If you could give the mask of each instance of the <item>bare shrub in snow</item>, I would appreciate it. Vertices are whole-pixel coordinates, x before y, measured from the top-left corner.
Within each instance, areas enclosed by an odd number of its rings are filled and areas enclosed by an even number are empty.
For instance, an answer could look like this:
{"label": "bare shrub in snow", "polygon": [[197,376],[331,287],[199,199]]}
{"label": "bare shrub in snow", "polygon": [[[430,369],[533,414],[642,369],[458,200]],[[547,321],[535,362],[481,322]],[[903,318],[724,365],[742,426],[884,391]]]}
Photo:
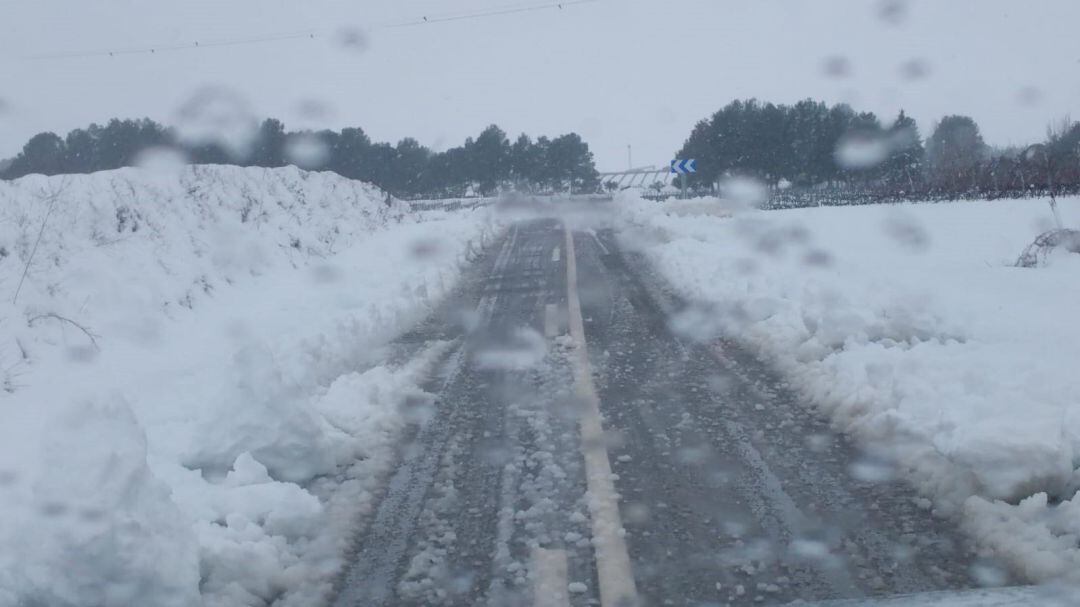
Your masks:
{"label": "bare shrub in snow", "polygon": [[1033,243],[1027,247],[1016,262],[1016,266],[1030,268],[1045,264],[1048,255],[1055,250],[1063,250],[1074,253],[1080,253],[1080,230],[1060,229],[1046,232],[1037,237]]}

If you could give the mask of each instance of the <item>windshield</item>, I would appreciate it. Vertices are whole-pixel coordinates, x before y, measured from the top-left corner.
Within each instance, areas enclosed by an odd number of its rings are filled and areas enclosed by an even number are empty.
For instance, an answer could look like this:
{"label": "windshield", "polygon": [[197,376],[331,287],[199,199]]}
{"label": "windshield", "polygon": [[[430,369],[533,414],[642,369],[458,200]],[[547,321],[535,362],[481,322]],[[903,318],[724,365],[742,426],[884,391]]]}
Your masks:
{"label": "windshield", "polygon": [[0,0],[0,607],[758,606],[1075,605],[1080,583],[1080,215],[1080,4],[1072,0],[832,0],[648,2],[644,0],[488,0],[373,2]]}

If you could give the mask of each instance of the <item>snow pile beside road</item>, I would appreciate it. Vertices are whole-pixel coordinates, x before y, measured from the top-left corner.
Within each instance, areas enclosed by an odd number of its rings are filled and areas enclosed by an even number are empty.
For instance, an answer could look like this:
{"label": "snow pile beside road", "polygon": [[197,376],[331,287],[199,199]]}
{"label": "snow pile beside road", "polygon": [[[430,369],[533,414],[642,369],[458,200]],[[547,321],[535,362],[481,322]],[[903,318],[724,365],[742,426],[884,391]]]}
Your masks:
{"label": "snow pile beside road", "polygon": [[491,234],[487,211],[406,215],[406,206],[386,206],[378,189],[325,172],[192,166],[171,174],[129,169],[81,176],[31,177],[0,184],[0,513],[0,606],[20,604],[77,605],[311,605],[327,592],[359,507],[363,509],[376,478],[389,465],[405,399],[425,398],[416,385],[446,345],[433,343],[410,362],[384,366],[387,342],[422,318],[451,287],[474,247]]}
{"label": "snow pile beside road", "polygon": [[[622,239],[626,247],[637,247],[697,307],[674,324],[705,338],[724,333],[751,345],[785,372],[807,400],[870,448],[890,450],[907,476],[944,513],[959,514],[986,551],[1005,559],[1034,580],[1080,576],[1080,372],[1080,324],[1076,318],[1080,292],[1080,256],[1068,253],[1052,256],[1045,268],[1025,269],[1011,266],[1026,246],[1053,224],[1046,200],[851,207],[739,213],[731,218],[673,216],[654,203],[626,199]],[[1059,201],[1066,226],[1080,225],[1080,198]]]}

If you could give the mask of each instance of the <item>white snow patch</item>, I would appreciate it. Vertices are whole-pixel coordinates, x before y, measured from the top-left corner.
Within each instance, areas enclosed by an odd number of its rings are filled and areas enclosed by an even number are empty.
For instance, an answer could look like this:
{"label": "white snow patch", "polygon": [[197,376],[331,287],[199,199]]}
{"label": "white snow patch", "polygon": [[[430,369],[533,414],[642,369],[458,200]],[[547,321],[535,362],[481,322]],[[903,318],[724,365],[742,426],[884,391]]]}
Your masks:
{"label": "white snow patch", "polygon": [[[1033,580],[1080,579],[1080,475],[1080,373],[1080,324],[1074,321],[1080,297],[1080,255],[1052,255],[1048,267],[1025,269],[1012,267],[1019,253],[1053,222],[1046,200],[1028,200],[838,207],[744,213],[728,219],[704,216],[685,218],[665,212],[665,206],[624,198],[623,246],[639,249],[697,308],[672,323],[688,337],[708,339],[722,333],[738,338],[778,365],[806,400],[828,415],[837,427],[878,448],[886,447],[904,475],[944,513],[963,514],[967,525],[986,550],[1005,559]],[[1058,201],[1066,226],[1080,225],[1080,198]],[[1072,499],[1055,507],[1046,495]]]}
{"label": "white snow patch", "polygon": [[356,518],[368,505],[374,484],[389,464],[398,432],[403,425],[402,402],[427,398],[416,386],[448,344],[434,344],[412,362],[386,367],[384,345],[424,316],[447,293],[478,244],[491,230],[486,211],[407,213],[371,186],[330,174],[281,169],[200,166],[168,171],[126,169],[89,175],[27,178],[0,184],[0,513],[0,604],[98,605],[310,605],[324,597]]}

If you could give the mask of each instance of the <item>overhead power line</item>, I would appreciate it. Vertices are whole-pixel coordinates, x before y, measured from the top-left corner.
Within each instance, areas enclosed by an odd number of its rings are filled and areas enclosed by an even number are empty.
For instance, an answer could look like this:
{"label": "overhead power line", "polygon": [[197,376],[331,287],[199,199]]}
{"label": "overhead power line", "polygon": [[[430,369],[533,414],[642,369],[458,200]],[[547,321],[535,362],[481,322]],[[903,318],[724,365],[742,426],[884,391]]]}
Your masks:
{"label": "overhead power line", "polygon": [[409,27],[429,24],[440,23],[505,15],[554,9],[563,9],[577,5],[594,3],[600,0],[571,0],[571,1],[498,8],[470,13],[435,15],[425,16],[418,20],[404,22],[387,25],[386,27]]}
{"label": "overhead power line", "polygon": [[[23,58],[30,60],[52,60],[73,58],[112,57],[130,55],[166,53],[179,51],[209,49],[226,47],[320,38],[332,32],[326,30],[314,29],[301,31],[270,33],[261,35],[204,41],[176,42],[107,49],[62,51],[29,55]],[[372,25],[368,29],[375,30],[387,28],[403,28],[474,19],[478,19],[545,10],[561,10],[575,6],[599,2],[601,0],[570,0],[562,2],[551,2],[544,4],[523,4],[460,12],[425,15],[415,20]]]}
{"label": "overhead power line", "polygon": [[27,59],[38,60],[106,56],[118,56],[140,54],[154,54],[174,51],[215,48],[301,39],[314,39],[320,33],[315,30],[301,32],[270,34],[259,36],[219,40],[204,42],[177,43],[125,48],[58,52],[32,55],[26,57]]}

